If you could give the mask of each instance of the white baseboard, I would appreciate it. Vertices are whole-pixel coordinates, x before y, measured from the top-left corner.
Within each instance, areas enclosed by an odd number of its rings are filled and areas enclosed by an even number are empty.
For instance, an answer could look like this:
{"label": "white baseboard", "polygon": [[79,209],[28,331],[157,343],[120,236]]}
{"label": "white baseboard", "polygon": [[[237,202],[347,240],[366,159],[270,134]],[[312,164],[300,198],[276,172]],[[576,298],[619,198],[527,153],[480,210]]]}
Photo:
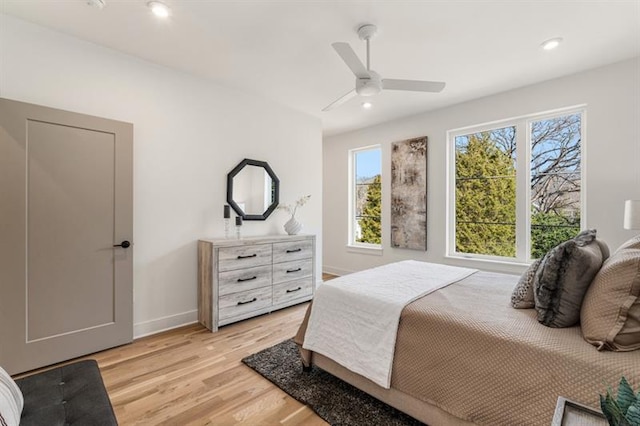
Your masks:
{"label": "white baseboard", "polygon": [[356,271],[351,271],[338,268],[331,267],[327,265],[323,266],[323,273],[326,273],[339,276],[346,275],[354,272]]}
{"label": "white baseboard", "polygon": [[134,324],[134,339],[154,334],[198,322],[197,317],[198,311],[194,310],[155,319]]}

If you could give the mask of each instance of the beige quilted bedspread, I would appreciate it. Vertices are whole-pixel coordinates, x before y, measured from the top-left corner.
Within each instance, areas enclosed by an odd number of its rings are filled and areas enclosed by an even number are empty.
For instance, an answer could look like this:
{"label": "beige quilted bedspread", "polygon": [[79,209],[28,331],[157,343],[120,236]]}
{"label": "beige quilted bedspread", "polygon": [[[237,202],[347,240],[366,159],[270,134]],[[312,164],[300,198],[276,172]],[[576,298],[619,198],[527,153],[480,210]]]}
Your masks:
{"label": "beige quilted bedspread", "polygon": [[558,396],[562,396],[598,408],[598,392],[604,392],[608,385],[615,385],[624,374],[636,389],[640,384],[640,351],[622,353],[616,352],[599,352],[583,339],[579,327],[552,329],[537,323],[534,309],[517,310],[510,307],[509,301],[517,276],[483,272],[478,272],[472,276],[429,295],[410,304],[402,311],[392,372],[391,387],[439,407],[457,417],[481,425],[550,425]]}

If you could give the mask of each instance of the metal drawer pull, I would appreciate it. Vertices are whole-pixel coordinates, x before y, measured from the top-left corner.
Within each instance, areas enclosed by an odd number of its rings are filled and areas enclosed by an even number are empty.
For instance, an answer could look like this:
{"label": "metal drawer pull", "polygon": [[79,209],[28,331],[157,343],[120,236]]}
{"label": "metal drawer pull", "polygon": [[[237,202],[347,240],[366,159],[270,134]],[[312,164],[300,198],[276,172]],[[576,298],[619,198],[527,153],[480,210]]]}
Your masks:
{"label": "metal drawer pull", "polygon": [[286,290],[286,293],[290,293],[298,291],[302,289],[302,287],[299,287],[295,289],[290,289]]}
{"label": "metal drawer pull", "polygon": [[302,249],[300,248],[296,248],[298,249],[286,250],[286,253],[293,253],[302,251]]}
{"label": "metal drawer pull", "polygon": [[253,253],[255,254],[243,256],[237,256],[237,259],[243,259],[257,257],[257,254]]}
{"label": "metal drawer pull", "polygon": [[257,301],[257,298],[254,297],[252,300],[242,302],[242,301],[237,302],[237,305],[242,305],[251,303]]}
{"label": "metal drawer pull", "polygon": [[301,271],[301,268],[296,268],[298,269],[292,269],[286,270],[286,273],[290,273],[297,272]]}
{"label": "metal drawer pull", "polygon": [[241,278],[237,279],[237,282],[242,282],[249,281],[257,279],[257,276],[252,276],[254,277],[246,278]]}

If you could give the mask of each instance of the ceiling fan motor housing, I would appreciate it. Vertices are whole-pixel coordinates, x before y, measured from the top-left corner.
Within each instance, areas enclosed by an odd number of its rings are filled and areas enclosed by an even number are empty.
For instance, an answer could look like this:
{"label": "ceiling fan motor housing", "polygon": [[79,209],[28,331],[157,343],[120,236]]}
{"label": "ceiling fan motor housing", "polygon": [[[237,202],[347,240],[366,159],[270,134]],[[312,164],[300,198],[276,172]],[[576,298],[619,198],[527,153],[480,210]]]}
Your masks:
{"label": "ceiling fan motor housing", "polygon": [[361,96],[372,96],[376,95],[381,92],[382,88],[382,82],[380,76],[374,71],[369,70],[370,78],[356,78],[356,93]]}

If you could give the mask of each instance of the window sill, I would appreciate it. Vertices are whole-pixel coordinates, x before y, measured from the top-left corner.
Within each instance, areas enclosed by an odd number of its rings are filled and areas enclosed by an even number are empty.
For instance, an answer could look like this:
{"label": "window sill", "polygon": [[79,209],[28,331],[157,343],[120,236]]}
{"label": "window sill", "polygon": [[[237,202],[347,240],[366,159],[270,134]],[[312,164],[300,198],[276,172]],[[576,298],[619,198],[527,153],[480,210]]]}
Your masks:
{"label": "window sill", "polygon": [[377,247],[378,246],[372,246],[352,245],[346,245],[347,252],[353,253],[382,256],[383,254],[383,250],[381,246]]}
{"label": "window sill", "polygon": [[467,265],[471,265],[476,264],[479,268],[483,265],[489,269],[493,269],[492,265],[500,269],[507,269],[514,273],[520,273],[530,266],[530,263],[524,262],[517,260],[507,260],[489,259],[470,256],[458,255],[446,255],[445,258],[463,263]]}

